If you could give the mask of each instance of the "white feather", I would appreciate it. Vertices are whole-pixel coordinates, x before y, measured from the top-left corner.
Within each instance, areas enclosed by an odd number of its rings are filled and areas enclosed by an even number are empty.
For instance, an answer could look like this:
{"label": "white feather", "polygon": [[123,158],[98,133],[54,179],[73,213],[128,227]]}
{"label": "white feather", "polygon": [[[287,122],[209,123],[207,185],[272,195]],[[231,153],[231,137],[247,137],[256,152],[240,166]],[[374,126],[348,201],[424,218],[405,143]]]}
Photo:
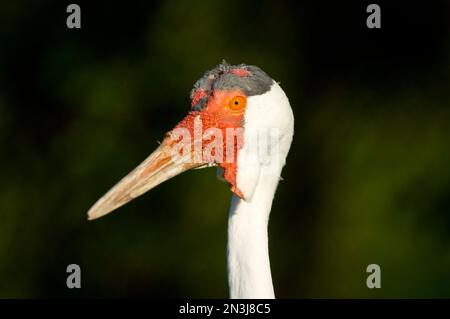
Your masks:
{"label": "white feather", "polygon": [[[267,229],[272,202],[280,177],[281,170],[285,163],[292,140],[294,128],[294,118],[288,99],[279,85],[275,81],[270,90],[263,95],[248,97],[244,128],[244,145],[238,154],[237,177],[237,187],[243,192],[244,200],[233,194],[228,223],[228,246],[227,251],[230,298],[275,298],[271,275],[268,247],[268,234]],[[263,161],[263,154],[254,150],[255,137],[258,145],[265,142],[275,151],[270,153],[269,163]],[[277,132],[275,139],[270,137],[269,131]]]}

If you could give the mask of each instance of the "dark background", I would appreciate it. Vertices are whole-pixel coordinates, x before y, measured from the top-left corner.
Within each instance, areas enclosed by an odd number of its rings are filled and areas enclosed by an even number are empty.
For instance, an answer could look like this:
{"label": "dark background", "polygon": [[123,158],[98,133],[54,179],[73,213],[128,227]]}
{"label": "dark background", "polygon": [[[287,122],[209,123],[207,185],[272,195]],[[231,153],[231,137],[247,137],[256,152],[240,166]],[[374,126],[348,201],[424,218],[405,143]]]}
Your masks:
{"label": "dark background", "polygon": [[[447,2],[375,1],[381,8],[382,29],[368,29],[365,24],[368,1],[308,1],[294,5],[277,1],[76,1],[81,7],[81,29],[67,29],[67,1],[1,2],[0,6],[0,297],[227,297],[226,258],[226,226],[230,192],[227,185],[216,180],[214,169],[188,172],[165,183],[105,218],[88,223],[85,213],[93,203],[153,150],[158,142],[189,110],[188,94],[195,80],[224,59],[233,64],[245,63],[258,65],[281,84],[291,101],[296,120],[294,140],[273,205],[269,232],[271,263],[276,296],[292,298],[315,297],[335,298],[350,297],[450,297],[450,85],[450,6]],[[382,266],[382,288],[371,290],[366,287],[366,267],[373,262]],[[66,267],[73,262],[82,267],[82,290],[66,288]]]}

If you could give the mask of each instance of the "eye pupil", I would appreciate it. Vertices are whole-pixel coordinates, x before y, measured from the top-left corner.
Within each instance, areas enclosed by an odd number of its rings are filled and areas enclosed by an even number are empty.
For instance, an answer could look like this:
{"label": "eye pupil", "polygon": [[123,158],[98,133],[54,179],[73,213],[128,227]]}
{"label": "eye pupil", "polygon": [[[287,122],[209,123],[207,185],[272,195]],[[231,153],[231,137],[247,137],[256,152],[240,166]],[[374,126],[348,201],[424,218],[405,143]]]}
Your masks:
{"label": "eye pupil", "polygon": [[233,103],[236,105],[240,104],[239,103],[237,100]]}

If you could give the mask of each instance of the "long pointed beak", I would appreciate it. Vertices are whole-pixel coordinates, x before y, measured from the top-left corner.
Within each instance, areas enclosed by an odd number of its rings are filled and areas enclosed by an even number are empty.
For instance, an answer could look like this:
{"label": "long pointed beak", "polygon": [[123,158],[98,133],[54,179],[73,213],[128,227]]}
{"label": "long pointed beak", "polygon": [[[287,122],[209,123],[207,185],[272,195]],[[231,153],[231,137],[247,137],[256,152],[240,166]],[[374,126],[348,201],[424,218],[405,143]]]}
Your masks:
{"label": "long pointed beak", "polygon": [[111,212],[167,180],[183,172],[196,167],[202,166],[202,163],[194,163],[191,159],[191,154],[188,153],[177,158],[173,156],[174,152],[174,142],[168,136],[155,151],[149,156],[138,166],[120,181],[93,205],[88,212],[88,219],[91,220],[101,217]]}

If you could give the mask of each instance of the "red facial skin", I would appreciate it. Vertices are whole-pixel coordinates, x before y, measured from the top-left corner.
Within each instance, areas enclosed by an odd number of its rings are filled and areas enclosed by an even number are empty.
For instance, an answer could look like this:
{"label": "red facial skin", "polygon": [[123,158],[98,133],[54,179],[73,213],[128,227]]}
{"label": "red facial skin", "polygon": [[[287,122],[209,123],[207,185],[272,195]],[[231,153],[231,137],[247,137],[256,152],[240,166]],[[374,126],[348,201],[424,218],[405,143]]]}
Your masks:
{"label": "red facial skin", "polygon": [[239,69],[234,69],[229,72],[236,75],[237,75],[241,77],[246,77],[251,75],[251,74],[248,70],[241,68],[237,68]]}
{"label": "red facial skin", "polygon": [[197,104],[200,99],[207,96],[207,94],[205,90],[201,89],[197,89],[194,93],[192,97],[191,106],[193,106]]}
{"label": "red facial skin", "polygon": [[[202,130],[202,134],[209,128],[213,127],[221,130],[223,139],[223,149],[217,151],[223,154],[222,158],[224,159],[221,163],[217,163],[218,166],[224,169],[224,178],[230,185],[232,192],[242,198],[243,194],[237,187],[236,183],[237,165],[237,160],[238,150],[243,147],[243,142],[242,130],[236,130],[237,138],[234,138],[233,160],[230,164],[225,161],[227,153],[227,147],[226,128],[232,128],[234,129],[243,127],[243,123],[245,110],[245,104],[239,109],[232,109],[229,105],[231,100],[237,96],[243,97],[246,102],[246,97],[245,93],[239,90],[230,90],[228,91],[215,91],[213,95],[209,99],[204,109],[200,111],[191,111],[175,128],[182,127],[188,129],[192,137],[194,137],[194,119],[199,115],[201,120]],[[200,89],[193,93],[192,103],[196,102],[206,95],[204,91]],[[212,140],[202,140],[202,150],[205,145],[209,144]],[[192,145],[196,142],[193,140]],[[192,146],[194,150],[196,149]]]}

